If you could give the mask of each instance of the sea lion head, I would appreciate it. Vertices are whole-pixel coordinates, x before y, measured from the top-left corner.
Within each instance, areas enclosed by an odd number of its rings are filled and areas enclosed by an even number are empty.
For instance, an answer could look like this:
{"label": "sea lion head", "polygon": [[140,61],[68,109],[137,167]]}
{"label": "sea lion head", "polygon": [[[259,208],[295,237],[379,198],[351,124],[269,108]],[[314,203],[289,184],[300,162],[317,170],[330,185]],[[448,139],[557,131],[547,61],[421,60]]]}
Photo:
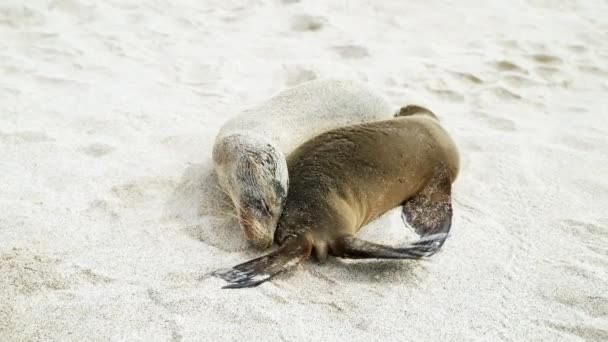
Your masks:
{"label": "sea lion head", "polygon": [[236,148],[230,148],[230,160],[226,161],[224,169],[229,194],[236,208],[239,223],[247,238],[258,248],[269,248],[273,243],[275,229],[287,195],[288,183],[288,174],[285,156],[276,146],[264,139],[250,137],[240,135]]}

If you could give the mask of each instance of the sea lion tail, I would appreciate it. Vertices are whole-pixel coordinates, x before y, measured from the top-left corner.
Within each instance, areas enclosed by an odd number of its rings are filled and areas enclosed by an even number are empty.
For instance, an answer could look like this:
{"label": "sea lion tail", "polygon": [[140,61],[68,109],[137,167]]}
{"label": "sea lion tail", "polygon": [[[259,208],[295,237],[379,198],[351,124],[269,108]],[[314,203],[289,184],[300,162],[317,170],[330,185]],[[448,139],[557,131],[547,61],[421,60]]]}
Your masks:
{"label": "sea lion tail", "polygon": [[394,247],[382,244],[378,244],[360,239],[353,236],[346,236],[338,239],[332,248],[332,252],[337,256],[345,258],[358,259],[419,259],[433,255],[438,251],[445,240],[447,234],[441,233],[425,236],[417,241],[410,244],[405,247]]}
{"label": "sea lion tail", "polygon": [[228,270],[219,270],[211,274],[227,281],[230,284],[222,288],[235,288],[254,287],[273,278],[275,276],[290,269],[296,265],[301,261],[309,257],[312,250],[312,240],[305,236],[302,236],[291,239],[275,251],[269,254],[238,265]]}
{"label": "sea lion tail", "polygon": [[428,109],[424,107],[417,105],[412,104],[400,108],[394,115],[395,118],[400,117],[410,116],[416,114],[421,114],[426,115],[438,120],[437,116],[431,111]]}

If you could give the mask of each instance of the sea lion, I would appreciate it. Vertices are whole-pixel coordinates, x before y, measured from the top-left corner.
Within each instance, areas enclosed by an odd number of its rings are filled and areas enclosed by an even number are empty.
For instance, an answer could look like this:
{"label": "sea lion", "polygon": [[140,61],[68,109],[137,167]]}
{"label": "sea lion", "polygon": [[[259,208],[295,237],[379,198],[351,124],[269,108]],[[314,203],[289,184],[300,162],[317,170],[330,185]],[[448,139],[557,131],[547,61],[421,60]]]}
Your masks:
{"label": "sea lion", "polygon": [[[214,274],[229,282],[226,288],[252,287],[266,281],[306,259],[313,251],[320,262],[324,262],[329,254],[345,258],[416,259],[432,255],[438,251],[446,239],[451,226],[452,211],[451,200],[451,186],[459,171],[459,156],[457,148],[434,114],[426,108],[412,105],[402,108],[396,118],[334,129],[313,138],[296,149],[288,158],[291,185],[284,209],[279,219],[275,238],[280,247],[272,253]],[[403,215],[420,236],[419,240],[400,248],[377,244],[358,239],[354,235],[360,228],[387,211],[403,204]]]}
{"label": "sea lion", "polygon": [[311,81],[281,92],[263,103],[244,112],[226,123],[217,135],[213,149],[213,159],[220,186],[231,199],[236,209],[240,225],[248,239],[258,248],[267,248],[272,244],[277,221],[282,211],[283,204],[288,192],[288,170],[285,156],[297,146],[317,134],[337,127],[390,118],[394,113],[394,109],[386,98],[368,85],[357,81],[328,79]]}

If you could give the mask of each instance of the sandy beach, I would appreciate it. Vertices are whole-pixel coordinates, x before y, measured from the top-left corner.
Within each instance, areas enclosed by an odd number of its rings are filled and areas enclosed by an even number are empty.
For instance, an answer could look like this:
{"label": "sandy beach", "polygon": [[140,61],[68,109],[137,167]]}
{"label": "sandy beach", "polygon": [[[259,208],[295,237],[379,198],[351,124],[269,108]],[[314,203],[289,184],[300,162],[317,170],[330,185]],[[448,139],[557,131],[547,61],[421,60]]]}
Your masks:
{"label": "sandy beach", "polygon": [[[2,0],[0,12],[0,341],[377,341],[608,341],[608,2],[597,0],[438,1],[350,1],[264,0],[253,1],[83,0]],[[461,172],[453,187],[454,219],[451,234],[441,252],[426,261],[357,261],[332,258],[322,266],[310,260],[291,272],[251,290],[222,290],[223,281],[208,274],[261,255],[246,242],[212,173],[211,148],[219,128],[228,118],[282,90],[308,80],[331,77],[367,81],[388,96],[396,108],[412,102],[433,109],[461,152]],[[396,245],[411,238],[396,209],[365,228],[360,237]]]}

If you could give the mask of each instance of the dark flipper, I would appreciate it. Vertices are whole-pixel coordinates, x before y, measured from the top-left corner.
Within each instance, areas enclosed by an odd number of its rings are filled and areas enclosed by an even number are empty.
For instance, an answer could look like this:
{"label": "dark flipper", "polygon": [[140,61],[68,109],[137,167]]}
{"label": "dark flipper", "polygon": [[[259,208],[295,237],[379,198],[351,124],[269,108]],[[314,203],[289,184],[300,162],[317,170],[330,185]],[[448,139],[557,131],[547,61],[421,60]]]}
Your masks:
{"label": "dark flipper", "polygon": [[403,208],[402,216],[415,230],[422,237],[417,241],[411,244],[415,246],[427,246],[432,247],[433,254],[440,249],[447,238],[451,227],[452,215],[453,214],[451,202],[451,185],[449,180],[437,181],[433,180],[425,189],[415,196],[404,203]]}
{"label": "dark flipper", "polygon": [[406,259],[418,259],[433,255],[441,248],[447,237],[451,226],[452,212],[450,193],[451,189],[451,182],[444,177],[435,177],[421,192],[404,203],[403,210],[403,216],[414,228],[422,238],[404,247],[393,247],[374,243],[358,239],[352,236],[345,236],[337,240],[332,247],[333,254],[346,258]]}
{"label": "dark flipper", "polygon": [[336,241],[332,247],[332,253],[337,256],[344,258],[359,259],[418,259],[432,255],[436,252],[436,248],[434,244],[428,243],[417,245],[418,241],[405,247],[398,248],[369,242],[352,236],[344,236]]}
{"label": "dark flipper", "polygon": [[309,258],[312,248],[312,244],[310,240],[303,236],[288,241],[277,250],[269,254],[244,263],[227,270],[214,271],[213,275],[221,278],[230,283],[222,288],[233,288],[254,287],[273,278],[275,276],[290,269],[304,259]]}

